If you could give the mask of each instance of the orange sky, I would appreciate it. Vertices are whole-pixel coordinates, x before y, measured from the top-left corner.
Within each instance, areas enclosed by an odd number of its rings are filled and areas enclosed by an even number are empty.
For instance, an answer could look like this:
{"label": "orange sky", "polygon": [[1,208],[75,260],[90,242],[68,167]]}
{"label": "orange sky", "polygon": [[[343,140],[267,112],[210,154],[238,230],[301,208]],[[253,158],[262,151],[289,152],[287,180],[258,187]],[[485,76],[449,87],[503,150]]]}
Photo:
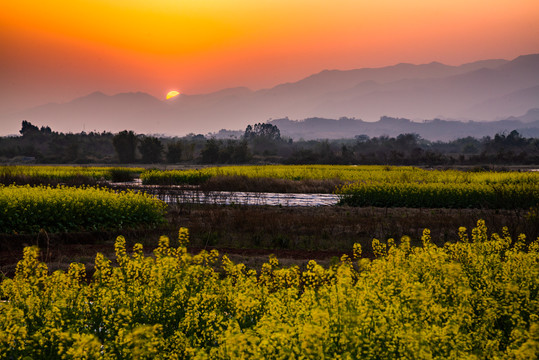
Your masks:
{"label": "orange sky", "polygon": [[386,66],[400,62],[423,63],[435,61],[456,65],[466,62],[489,58],[511,59],[519,55],[539,52],[539,0],[379,0],[375,1],[355,0],[119,0],[18,0],[3,2],[0,17],[0,77],[0,112],[53,101],[62,102],[99,90],[111,94],[128,91],[144,91],[162,99],[169,90],[175,89],[185,93],[204,93],[228,87],[245,86],[254,89],[270,87],[283,82],[295,81],[324,69],[343,69]]}

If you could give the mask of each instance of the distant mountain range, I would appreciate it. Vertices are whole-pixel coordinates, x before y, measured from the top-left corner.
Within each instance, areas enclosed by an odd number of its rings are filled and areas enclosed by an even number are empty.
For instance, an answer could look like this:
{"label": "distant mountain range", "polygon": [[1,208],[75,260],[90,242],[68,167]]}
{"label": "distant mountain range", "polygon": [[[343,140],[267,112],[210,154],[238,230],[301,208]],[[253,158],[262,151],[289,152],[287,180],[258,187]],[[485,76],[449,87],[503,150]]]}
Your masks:
{"label": "distant mountain range", "polygon": [[[533,133],[539,119],[538,110],[528,111],[539,108],[539,54],[519,56],[513,60],[485,60],[457,66],[450,66],[435,62],[421,65],[402,64],[386,67],[349,70],[326,70],[296,82],[283,84],[267,89],[252,91],[246,88],[234,88],[201,95],[181,95],[171,100],[163,101],[144,93],[126,93],[109,96],[98,92],[60,104],[46,104],[14,114],[0,114],[3,123],[27,120],[38,125],[48,125],[59,131],[105,130],[114,132],[129,129],[142,133],[154,133],[180,135],[192,132],[205,133],[222,129],[244,129],[246,125],[276,119],[274,123],[295,137],[312,138],[334,137],[329,134],[343,134],[349,137],[362,133],[371,135],[394,134],[394,129],[408,129],[430,139],[452,138],[470,135],[479,136],[499,130],[528,129]],[[472,121],[462,128],[452,121],[436,120],[431,119],[451,119]],[[301,124],[282,119],[308,119]],[[330,121],[322,119],[338,119],[344,117],[348,119]],[[479,123],[496,119],[496,123]],[[325,130],[318,131],[322,123]]]}
{"label": "distant mountain range", "polygon": [[414,133],[426,139],[436,141],[449,141],[457,138],[472,137],[481,138],[485,136],[493,136],[498,133],[503,133],[507,134],[513,130],[517,130],[522,135],[526,137],[539,137],[539,109],[532,109],[524,115],[519,117],[510,117],[504,120],[488,122],[464,122],[452,120],[443,120],[437,119],[420,122],[413,122],[405,118],[382,117],[378,122],[367,122],[360,120],[345,118],[338,119],[310,118],[299,121],[294,121],[287,118],[271,120],[270,123],[277,126],[280,130],[282,136],[291,138],[308,140],[349,138],[359,135],[367,135],[371,137],[386,136],[395,137],[401,134]]}

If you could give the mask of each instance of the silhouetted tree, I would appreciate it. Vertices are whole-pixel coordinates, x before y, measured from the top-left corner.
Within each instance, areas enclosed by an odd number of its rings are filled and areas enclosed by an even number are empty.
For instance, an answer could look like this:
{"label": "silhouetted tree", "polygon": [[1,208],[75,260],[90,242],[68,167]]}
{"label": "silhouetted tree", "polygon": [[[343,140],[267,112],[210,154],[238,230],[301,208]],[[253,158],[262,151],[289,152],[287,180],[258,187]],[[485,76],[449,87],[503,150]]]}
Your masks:
{"label": "silhouetted tree", "polygon": [[251,159],[251,154],[248,147],[246,140],[239,141],[235,140],[228,140],[224,146],[221,146],[219,150],[219,161],[222,163],[231,163],[235,164],[244,163]]}
{"label": "silhouetted tree", "polygon": [[354,163],[354,154],[344,143],[341,147],[341,158],[340,163],[345,164],[350,164]]}
{"label": "silhouetted tree", "polygon": [[158,138],[154,137],[144,137],[140,142],[139,148],[142,158],[143,163],[157,163],[162,160],[163,146],[161,142]]}
{"label": "silhouetted tree", "polygon": [[247,141],[253,152],[256,156],[262,154],[263,156],[274,155],[278,153],[278,148],[283,146],[284,142],[281,141],[280,130],[274,125],[267,123],[258,123],[253,126],[248,125],[242,138]]}
{"label": "silhouetted tree", "polygon": [[133,163],[135,160],[135,152],[138,140],[136,136],[133,131],[124,130],[113,137],[113,145],[121,163]]}
{"label": "silhouetted tree", "polygon": [[539,164],[539,137],[525,137],[515,130],[477,139],[470,136],[446,142],[431,142],[415,134],[402,134],[394,137],[384,136],[370,138],[366,135],[358,135],[353,138],[333,140],[300,140],[287,142],[281,138],[279,128],[270,124],[257,124],[247,127],[243,140],[228,139],[224,140],[208,139],[203,135],[190,134],[180,139],[158,139],[135,134],[126,130],[115,135],[105,132],[64,133],[53,131],[47,126],[37,127],[24,119],[20,132],[22,136],[0,137],[0,156],[5,160],[20,157],[34,157],[37,163],[96,163],[110,163],[118,161],[129,163],[136,161],[137,147],[140,143],[140,151],[145,162],[153,163],[161,160],[163,149],[161,142],[166,145],[166,161],[173,163],[196,160],[206,163],[245,163],[250,161],[264,163],[313,164],[396,164],[408,165],[495,164]]}
{"label": "silhouetted tree", "polygon": [[231,155],[230,162],[235,163],[244,163],[248,162],[251,158],[252,156],[247,144],[248,143],[244,140],[238,142],[234,142],[235,146],[233,146],[233,150]]}
{"label": "silhouetted tree", "polygon": [[23,120],[22,123],[22,127],[20,131],[19,130],[20,133],[23,137],[26,136],[39,133],[39,128],[36,126],[25,120]]}
{"label": "silhouetted tree", "polygon": [[168,163],[176,163],[180,162],[182,158],[183,148],[183,143],[180,141],[175,141],[177,142],[169,143],[167,147],[166,158]]}
{"label": "silhouetted tree", "polygon": [[401,151],[409,151],[417,146],[418,142],[422,139],[421,138],[418,134],[412,134],[408,133],[406,134],[399,134],[395,140],[395,144],[398,150]]}
{"label": "silhouetted tree", "polygon": [[280,140],[281,138],[280,131],[277,126],[267,123],[258,123],[253,126],[248,125],[245,131],[244,135],[244,139],[249,140],[257,138],[263,138],[269,140]]}
{"label": "silhouetted tree", "polygon": [[51,128],[48,126],[43,126],[40,128],[40,132],[44,134],[51,134],[52,132]]}
{"label": "silhouetted tree", "polygon": [[201,152],[201,159],[203,163],[205,163],[210,164],[219,162],[220,142],[217,140],[213,138],[207,140],[205,145],[202,151]]}

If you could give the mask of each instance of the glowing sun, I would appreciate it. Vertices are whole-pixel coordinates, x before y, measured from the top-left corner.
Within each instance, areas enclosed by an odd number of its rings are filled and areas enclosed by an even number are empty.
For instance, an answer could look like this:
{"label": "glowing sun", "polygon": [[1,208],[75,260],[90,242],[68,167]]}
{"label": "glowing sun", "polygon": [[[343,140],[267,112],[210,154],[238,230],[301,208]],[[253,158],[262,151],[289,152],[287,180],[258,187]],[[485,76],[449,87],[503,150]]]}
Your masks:
{"label": "glowing sun", "polygon": [[180,93],[178,91],[174,90],[169,92],[168,92],[166,96],[166,98],[167,100],[175,97],[179,95]]}

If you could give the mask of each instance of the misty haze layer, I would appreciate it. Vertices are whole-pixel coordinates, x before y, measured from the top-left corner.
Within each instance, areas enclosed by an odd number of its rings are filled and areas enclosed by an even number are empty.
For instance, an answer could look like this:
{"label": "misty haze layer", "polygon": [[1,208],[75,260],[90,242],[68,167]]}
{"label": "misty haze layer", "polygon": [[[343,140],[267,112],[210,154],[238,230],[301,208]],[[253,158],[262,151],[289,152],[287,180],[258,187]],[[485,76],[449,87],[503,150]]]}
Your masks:
{"label": "misty haze layer", "polygon": [[[384,116],[422,121],[436,118],[481,121],[493,121],[528,114],[520,120],[531,123],[539,119],[536,112],[527,112],[531,109],[539,107],[539,54],[521,56],[511,61],[501,60],[487,60],[456,66],[450,66],[435,62],[421,65],[403,64],[380,68],[366,68],[346,71],[326,70],[297,82],[282,84],[269,89],[254,91],[244,88],[226,89],[215,93],[196,95],[182,95],[167,101],[162,101],[144,93],[124,93],[111,96],[98,92],[61,104],[48,104],[13,114],[0,114],[2,120],[0,130],[2,134],[16,133],[23,119],[40,126],[47,125],[62,132],[134,130],[139,133],[153,133],[174,135],[214,132],[220,129],[244,129],[246,125],[281,118],[297,119],[316,118],[338,119],[344,117],[372,122]],[[452,133],[449,126],[444,137],[453,138],[468,134]],[[346,130],[336,128],[334,132],[348,134],[350,138],[360,133],[350,133]],[[304,138],[334,137],[310,134]],[[389,134],[380,128],[381,133],[372,135]],[[334,121],[335,126],[344,125]]]}

